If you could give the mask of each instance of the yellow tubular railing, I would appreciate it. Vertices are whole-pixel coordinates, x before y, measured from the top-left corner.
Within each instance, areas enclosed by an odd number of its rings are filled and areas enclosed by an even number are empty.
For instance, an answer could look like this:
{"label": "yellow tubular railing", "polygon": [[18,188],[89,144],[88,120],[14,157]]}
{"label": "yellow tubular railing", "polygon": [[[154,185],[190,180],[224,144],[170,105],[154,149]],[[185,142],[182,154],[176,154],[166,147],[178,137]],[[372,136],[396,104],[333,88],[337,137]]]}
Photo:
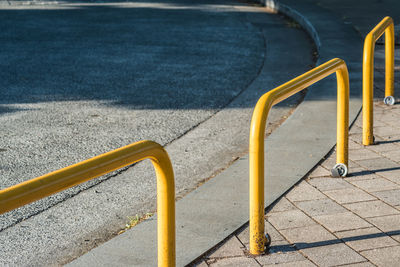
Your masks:
{"label": "yellow tubular railing", "polygon": [[385,17],[366,37],[365,39],[363,55],[363,145],[370,145],[374,143],[373,130],[373,84],[374,74],[373,70],[374,62],[374,53],[375,43],[385,32],[385,98],[384,100],[385,104],[393,105],[395,103],[394,94],[394,25],[391,17]]}
{"label": "yellow tubular railing", "polygon": [[267,117],[272,106],[280,102],[294,94],[308,87],[318,81],[335,72],[337,77],[337,164],[334,168],[339,176],[343,177],[347,174],[348,154],[348,136],[349,114],[349,79],[347,67],[343,60],[335,58],[292,80],[270,91],[262,96],[258,101],[254,110],[251,122],[249,147],[250,179],[250,253],[256,255],[263,254],[270,240],[264,234],[264,140]]}
{"label": "yellow tubular railing", "polygon": [[13,186],[0,191],[0,214],[7,212],[32,202],[105,174],[145,159],[150,159],[154,166],[157,178],[157,207],[158,219],[157,223],[158,239],[158,266],[175,266],[175,190],[173,169],[167,152],[157,143],[150,141],[140,141],[70,166]]}

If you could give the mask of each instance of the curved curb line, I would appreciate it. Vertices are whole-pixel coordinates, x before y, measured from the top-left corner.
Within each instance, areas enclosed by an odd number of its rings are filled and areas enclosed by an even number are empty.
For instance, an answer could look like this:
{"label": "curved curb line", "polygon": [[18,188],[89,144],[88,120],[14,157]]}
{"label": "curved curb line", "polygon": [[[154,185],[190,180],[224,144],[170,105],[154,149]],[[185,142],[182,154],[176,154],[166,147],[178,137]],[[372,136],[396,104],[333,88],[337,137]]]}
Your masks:
{"label": "curved curb line", "polygon": [[317,32],[314,27],[308,19],[300,13],[294,9],[275,0],[265,0],[265,3],[260,2],[266,6],[266,7],[281,13],[294,20],[298,23],[306,30],[313,40],[319,53],[321,46],[321,42]]}

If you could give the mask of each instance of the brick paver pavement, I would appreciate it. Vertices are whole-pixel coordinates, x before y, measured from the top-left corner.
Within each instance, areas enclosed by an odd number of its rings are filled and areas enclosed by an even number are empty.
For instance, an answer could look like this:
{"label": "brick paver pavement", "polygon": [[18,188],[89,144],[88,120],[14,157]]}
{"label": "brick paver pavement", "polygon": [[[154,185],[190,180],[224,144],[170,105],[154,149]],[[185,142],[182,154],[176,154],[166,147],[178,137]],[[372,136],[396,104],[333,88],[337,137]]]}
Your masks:
{"label": "brick paver pavement", "polygon": [[[361,113],[350,131],[349,141],[350,175],[346,178],[331,178],[329,169],[335,161],[334,151],[303,180],[279,200],[266,213],[266,230],[272,238],[272,243],[268,254],[256,257],[250,256],[248,252],[249,237],[248,226],[238,231],[218,247],[213,249],[194,265],[199,266],[343,266],[400,266],[400,102],[393,106],[386,106],[382,103],[383,93],[383,71],[381,65],[377,64],[377,73],[374,108],[374,134],[378,145],[365,147],[361,145],[362,121]],[[377,48],[377,60],[383,53]],[[398,81],[395,88],[400,88]],[[398,76],[395,80],[400,81]]]}

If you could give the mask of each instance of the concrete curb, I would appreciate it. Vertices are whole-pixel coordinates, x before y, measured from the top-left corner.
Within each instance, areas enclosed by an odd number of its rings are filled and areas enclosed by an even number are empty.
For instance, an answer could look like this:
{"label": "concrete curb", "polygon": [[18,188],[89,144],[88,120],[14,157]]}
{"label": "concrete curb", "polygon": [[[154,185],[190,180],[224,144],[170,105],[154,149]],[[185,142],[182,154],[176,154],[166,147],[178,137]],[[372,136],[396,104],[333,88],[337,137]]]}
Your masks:
{"label": "concrete curb", "polygon": [[318,51],[319,52],[321,48],[321,42],[318,33],[311,22],[304,16],[296,10],[287,5],[281,3],[275,0],[260,0],[259,2],[263,4],[268,8],[270,8],[278,12],[283,14],[288,17],[292,19],[301,25],[303,29],[305,29],[313,40],[316,47]]}
{"label": "concrete curb", "polygon": [[[331,77],[320,82],[311,88],[305,99],[288,119],[272,134],[266,140],[266,206],[270,205],[308,173],[332,148],[336,142],[336,81]],[[248,157],[243,157],[226,170],[177,202],[177,266],[187,265],[243,225],[248,221]],[[335,57],[345,59],[350,72],[351,99],[350,108],[350,122],[354,121],[361,107],[361,60],[362,46],[361,39],[351,27],[345,25],[333,14],[321,8],[294,1],[268,1],[268,5],[294,19],[308,30],[319,48],[319,62],[324,62]],[[152,266],[156,265],[156,218],[154,217],[100,246],[69,264],[69,266],[81,266],[94,265],[98,266],[119,265]]]}

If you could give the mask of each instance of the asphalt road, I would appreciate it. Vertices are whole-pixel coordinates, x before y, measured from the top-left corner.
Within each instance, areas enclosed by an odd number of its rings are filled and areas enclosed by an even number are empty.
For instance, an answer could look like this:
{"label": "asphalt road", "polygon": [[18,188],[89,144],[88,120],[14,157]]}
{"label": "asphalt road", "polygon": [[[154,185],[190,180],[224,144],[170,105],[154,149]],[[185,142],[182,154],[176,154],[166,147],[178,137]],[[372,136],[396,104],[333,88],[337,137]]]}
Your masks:
{"label": "asphalt road", "polygon": [[[0,19],[2,23],[0,61],[0,188],[4,188],[145,138],[167,146],[174,165],[178,197],[182,196],[228,165],[237,157],[246,153],[248,130],[252,108],[261,94],[309,68],[311,63],[311,47],[305,33],[275,14],[268,14],[262,9],[240,2],[202,0],[196,2],[178,0],[174,1],[140,1],[121,3],[79,3],[72,1],[38,3],[26,5],[18,1],[0,5]],[[146,163],[89,182],[0,216],[0,240],[5,240],[1,246],[0,264],[36,265],[65,263],[114,235],[124,224],[129,216],[155,210],[155,180],[150,164]],[[271,122],[277,124],[287,115],[296,99],[283,104],[271,113]],[[279,59],[294,50],[298,52],[287,62]],[[289,35],[296,41],[283,45]],[[266,35],[273,44],[266,50]],[[266,67],[266,52],[271,62],[277,62]],[[18,244],[27,244],[27,249],[19,251]]]}
{"label": "asphalt road", "polygon": [[[218,8],[217,4],[229,4],[225,1],[198,1],[192,5],[180,0],[160,3],[153,1],[109,5],[19,6],[13,9],[1,8],[0,13],[2,28],[0,35],[1,48],[0,55],[0,123],[1,127],[0,154],[0,188],[4,188],[139,140],[150,139],[164,145],[178,138],[225,106],[254,79],[263,62],[263,49],[264,43],[261,33],[243,20],[245,13],[234,12],[230,6]],[[25,218],[66,198],[93,184],[89,183],[41,202],[15,216],[3,218],[0,222],[0,229],[8,226],[21,218]]]}

